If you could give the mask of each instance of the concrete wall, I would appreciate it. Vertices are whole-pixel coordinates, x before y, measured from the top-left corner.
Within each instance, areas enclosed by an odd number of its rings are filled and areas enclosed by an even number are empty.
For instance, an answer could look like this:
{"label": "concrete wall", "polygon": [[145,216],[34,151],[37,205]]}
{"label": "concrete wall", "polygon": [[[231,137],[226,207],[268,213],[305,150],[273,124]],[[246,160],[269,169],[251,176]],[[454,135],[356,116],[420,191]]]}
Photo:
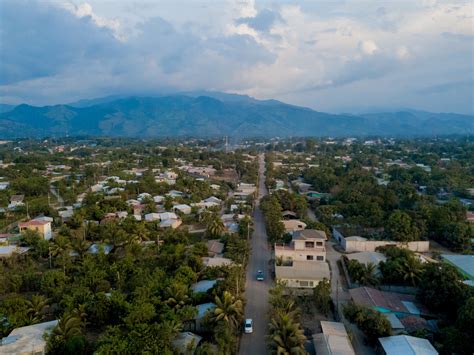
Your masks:
{"label": "concrete wall", "polygon": [[377,241],[369,240],[365,241],[351,240],[347,240],[344,238],[341,239],[341,245],[346,252],[354,252],[369,251],[371,252],[376,251],[376,248],[389,245],[394,245],[401,248],[406,248],[413,251],[418,252],[429,252],[429,241],[417,241],[405,243],[400,242],[388,241]]}

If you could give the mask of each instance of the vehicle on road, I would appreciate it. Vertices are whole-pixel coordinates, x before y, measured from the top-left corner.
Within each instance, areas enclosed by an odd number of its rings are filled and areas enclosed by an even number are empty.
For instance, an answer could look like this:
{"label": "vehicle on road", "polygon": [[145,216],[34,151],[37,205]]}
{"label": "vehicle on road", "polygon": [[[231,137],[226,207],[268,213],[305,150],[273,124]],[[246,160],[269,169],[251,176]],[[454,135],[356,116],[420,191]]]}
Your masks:
{"label": "vehicle on road", "polygon": [[256,276],[257,281],[263,281],[264,279],[264,275],[262,270],[258,270],[257,273],[257,278]]}
{"label": "vehicle on road", "polygon": [[253,320],[251,319],[247,319],[245,320],[244,331],[246,333],[253,333]]}

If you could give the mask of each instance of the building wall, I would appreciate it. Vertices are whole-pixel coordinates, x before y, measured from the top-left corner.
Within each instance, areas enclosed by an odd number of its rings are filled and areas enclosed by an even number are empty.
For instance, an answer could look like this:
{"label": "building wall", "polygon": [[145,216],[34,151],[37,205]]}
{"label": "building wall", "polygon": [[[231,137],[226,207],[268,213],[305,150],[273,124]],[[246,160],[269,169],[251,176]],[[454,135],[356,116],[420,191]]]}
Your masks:
{"label": "building wall", "polygon": [[375,251],[377,247],[385,246],[390,245],[394,245],[401,248],[406,248],[413,251],[418,252],[429,252],[429,241],[417,241],[406,243],[390,241],[369,241],[347,240],[343,237],[341,240],[341,245],[346,252]]}
{"label": "building wall", "polygon": [[[321,262],[326,261],[326,253],[324,248],[320,248],[318,249],[307,249],[301,250],[279,249],[275,249],[275,254],[276,258],[281,257],[285,260],[304,261],[308,261]],[[312,256],[313,260],[308,259],[308,256]]]}
{"label": "building wall", "polygon": [[285,283],[287,287],[294,288],[312,288],[316,287],[321,280],[317,280],[311,279],[313,280],[305,279],[290,279],[282,278],[277,281],[283,282]]}

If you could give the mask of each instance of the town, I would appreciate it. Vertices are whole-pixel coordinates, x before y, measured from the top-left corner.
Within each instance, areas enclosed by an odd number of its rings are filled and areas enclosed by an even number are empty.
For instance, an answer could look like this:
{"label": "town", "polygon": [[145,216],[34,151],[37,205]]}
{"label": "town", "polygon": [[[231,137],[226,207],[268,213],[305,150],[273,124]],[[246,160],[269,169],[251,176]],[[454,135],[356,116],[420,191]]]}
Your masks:
{"label": "town", "polygon": [[239,140],[217,139],[150,139],[69,137],[2,141],[0,147],[0,353],[71,354],[388,354],[470,354],[474,353],[474,141],[468,137],[411,139],[367,138],[284,138]]}

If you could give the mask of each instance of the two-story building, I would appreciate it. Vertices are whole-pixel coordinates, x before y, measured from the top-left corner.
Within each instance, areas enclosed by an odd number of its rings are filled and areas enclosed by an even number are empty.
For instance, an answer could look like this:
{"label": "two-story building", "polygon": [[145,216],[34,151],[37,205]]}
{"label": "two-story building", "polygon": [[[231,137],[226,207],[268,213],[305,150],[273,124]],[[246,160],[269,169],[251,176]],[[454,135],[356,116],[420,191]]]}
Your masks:
{"label": "two-story building", "polygon": [[25,222],[19,222],[18,225],[20,233],[21,233],[27,230],[30,230],[38,232],[45,240],[48,240],[52,238],[52,236],[51,221],[43,219],[35,219]]}
{"label": "two-story building", "polygon": [[295,288],[312,288],[325,278],[330,280],[330,274],[329,267],[326,261],[326,255],[325,242],[327,238],[324,231],[310,229],[306,230],[295,231],[290,245],[275,245],[275,273],[277,281],[284,282],[288,287]]}

